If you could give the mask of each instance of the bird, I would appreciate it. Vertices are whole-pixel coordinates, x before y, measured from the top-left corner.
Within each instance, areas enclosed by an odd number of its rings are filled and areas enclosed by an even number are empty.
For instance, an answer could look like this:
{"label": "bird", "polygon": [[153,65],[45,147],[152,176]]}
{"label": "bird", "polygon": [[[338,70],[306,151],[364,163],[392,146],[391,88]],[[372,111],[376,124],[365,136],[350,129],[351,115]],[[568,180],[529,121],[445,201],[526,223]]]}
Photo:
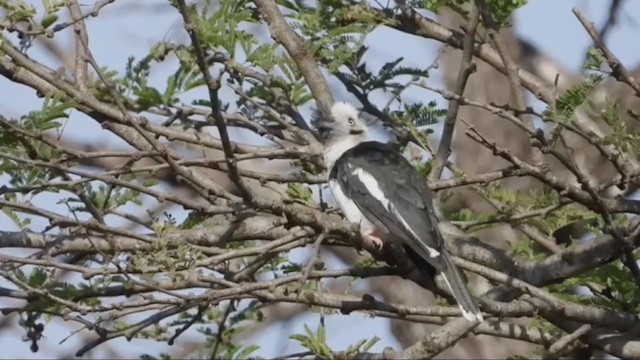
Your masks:
{"label": "bird", "polygon": [[323,143],[324,148],[323,155],[328,174],[328,184],[335,201],[350,223],[359,224],[360,234],[366,245],[381,250],[386,241],[401,245],[416,265],[430,266],[440,273],[466,319],[472,322],[483,322],[483,315],[467,288],[465,280],[446,249],[442,235],[438,228],[438,221],[433,204],[433,195],[425,180],[402,154],[385,143],[368,139],[367,127],[362,115],[352,104],[344,102],[334,102],[327,113],[316,110],[313,123]]}

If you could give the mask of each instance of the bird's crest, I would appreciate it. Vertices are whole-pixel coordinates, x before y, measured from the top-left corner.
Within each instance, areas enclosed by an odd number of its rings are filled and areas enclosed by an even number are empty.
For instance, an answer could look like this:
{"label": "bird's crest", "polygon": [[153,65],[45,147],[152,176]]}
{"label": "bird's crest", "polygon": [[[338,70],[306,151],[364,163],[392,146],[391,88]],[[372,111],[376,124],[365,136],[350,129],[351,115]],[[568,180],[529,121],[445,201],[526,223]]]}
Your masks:
{"label": "bird's crest", "polygon": [[324,111],[321,110],[321,108],[318,108],[314,109],[312,114],[311,123],[312,127],[320,132],[322,127],[327,125],[327,123],[332,122],[331,116]]}
{"label": "bird's crest", "polygon": [[359,119],[359,111],[352,105],[346,102],[336,102],[332,105],[331,110],[331,118],[337,122],[346,123],[348,119]]}
{"label": "bird's crest", "polygon": [[351,104],[344,102],[335,102],[331,107],[328,112],[319,107],[313,112],[311,124],[315,129],[323,140],[326,140],[330,133],[334,132],[335,133],[337,129],[346,129],[349,125],[349,119],[357,121],[359,113],[357,109]]}
{"label": "bird's crest", "polygon": [[334,141],[346,136],[356,136],[359,142],[365,141],[367,137],[367,132],[371,126],[376,124],[380,119],[359,109],[347,102],[335,102],[329,110],[318,109],[314,111],[312,118],[311,123],[324,143],[331,137]]}
{"label": "bird's crest", "polygon": [[359,113],[357,109],[352,105],[346,102],[335,102],[330,109],[329,113],[328,113],[320,108],[315,109],[312,116],[311,123],[314,128],[321,130],[320,128],[324,126],[331,126],[335,124],[341,120],[350,117],[354,118],[358,118]]}

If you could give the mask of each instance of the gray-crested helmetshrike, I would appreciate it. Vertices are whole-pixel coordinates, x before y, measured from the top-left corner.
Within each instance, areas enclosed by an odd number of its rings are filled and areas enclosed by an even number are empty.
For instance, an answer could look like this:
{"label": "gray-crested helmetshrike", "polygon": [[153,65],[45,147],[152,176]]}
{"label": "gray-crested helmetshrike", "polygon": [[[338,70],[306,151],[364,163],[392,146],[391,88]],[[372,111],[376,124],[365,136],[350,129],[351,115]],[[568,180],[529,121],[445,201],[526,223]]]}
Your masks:
{"label": "gray-crested helmetshrike", "polygon": [[329,186],[336,201],[349,222],[359,224],[362,239],[370,245],[381,248],[384,241],[393,241],[402,245],[408,253],[412,252],[440,272],[467,320],[480,322],[484,319],[475,301],[468,291],[465,280],[445,248],[443,238],[438,228],[438,221],[433,206],[433,195],[423,178],[411,164],[398,152],[381,142],[367,140],[366,127],[358,110],[348,103],[337,102],[332,105],[329,114],[316,113],[314,123],[324,142],[324,158],[329,174]]}

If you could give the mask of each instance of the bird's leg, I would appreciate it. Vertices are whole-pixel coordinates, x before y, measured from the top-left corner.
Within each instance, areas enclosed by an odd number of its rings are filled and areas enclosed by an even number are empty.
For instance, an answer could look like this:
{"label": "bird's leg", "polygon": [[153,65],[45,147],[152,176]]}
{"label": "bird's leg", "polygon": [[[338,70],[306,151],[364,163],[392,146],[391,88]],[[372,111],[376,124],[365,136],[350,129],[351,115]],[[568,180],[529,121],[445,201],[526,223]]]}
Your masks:
{"label": "bird's leg", "polygon": [[376,251],[380,251],[383,247],[383,241],[380,236],[383,235],[375,230],[377,228],[370,228],[364,229],[366,228],[361,227],[360,232],[364,243],[367,248],[372,249]]}

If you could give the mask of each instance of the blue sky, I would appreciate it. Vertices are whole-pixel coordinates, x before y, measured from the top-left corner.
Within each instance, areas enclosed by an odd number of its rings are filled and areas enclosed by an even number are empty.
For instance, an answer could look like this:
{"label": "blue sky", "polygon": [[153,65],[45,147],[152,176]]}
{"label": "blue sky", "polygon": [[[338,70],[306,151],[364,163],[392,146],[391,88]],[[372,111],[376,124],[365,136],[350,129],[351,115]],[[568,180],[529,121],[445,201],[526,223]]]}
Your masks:
{"label": "blue sky", "polygon": [[[178,14],[163,1],[151,0],[139,0],[133,5],[138,11],[127,10],[132,2],[117,1],[115,5],[109,6],[96,18],[89,18],[90,45],[94,55],[100,65],[123,71],[128,56],[143,57],[151,45],[162,39],[184,39],[182,33],[175,30],[180,26]],[[517,12],[516,31],[569,69],[577,70],[591,42],[570,9],[576,5],[599,27],[605,19],[608,1],[568,0],[530,0],[528,5]],[[382,28],[377,30],[366,40],[371,49],[369,55],[371,67],[376,69],[385,62],[403,55],[407,63],[419,66],[431,63],[440,44],[415,37],[403,36],[392,30]],[[383,338],[373,350],[380,350],[386,346],[396,346],[385,319],[373,319],[360,315],[343,316],[335,315],[326,318],[328,343],[338,350],[361,339],[376,336]],[[53,323],[46,327],[45,334],[47,338],[39,353],[31,354],[26,343],[20,342],[21,333],[2,334],[0,341],[3,357],[44,358],[66,353],[71,354],[81,345],[82,337],[75,335],[63,345],[56,345],[69,334],[69,328]],[[636,46],[640,32],[640,1],[626,1],[618,26],[608,35],[608,45],[629,69],[640,64],[640,47]],[[309,314],[297,320],[288,328],[271,327],[254,341],[263,348],[257,354],[267,357],[300,350],[291,343],[285,348],[278,345],[292,333],[301,332],[305,321],[314,329],[318,322],[318,314]],[[0,109],[7,117],[18,117],[42,105],[33,91],[0,78]],[[111,136],[93,122],[74,113],[65,128],[65,135],[72,139],[113,146],[124,146],[123,142]],[[130,343],[117,339],[114,344],[125,354],[134,355],[146,351],[153,354],[161,350],[162,346],[149,347],[151,341],[137,340]],[[175,63],[169,62],[155,67],[152,81],[162,89],[167,74],[175,69]],[[30,55],[54,68],[58,66],[39,46],[29,51]],[[37,198],[35,203],[64,213],[64,207],[53,205],[50,198]],[[16,230],[14,225],[0,214],[0,230]],[[70,31],[64,36],[57,37],[71,50]],[[352,100],[339,88],[335,97],[341,100]],[[380,95],[373,98],[379,105],[385,103],[389,95]],[[423,97],[424,93],[415,91],[408,96]],[[94,356],[108,356],[98,349]],[[36,7],[40,7],[41,1],[32,1]],[[0,186],[7,180],[0,176]],[[5,300],[0,300],[0,306],[7,305]],[[433,98],[421,99],[425,103]],[[443,105],[443,100],[435,98]]]}

